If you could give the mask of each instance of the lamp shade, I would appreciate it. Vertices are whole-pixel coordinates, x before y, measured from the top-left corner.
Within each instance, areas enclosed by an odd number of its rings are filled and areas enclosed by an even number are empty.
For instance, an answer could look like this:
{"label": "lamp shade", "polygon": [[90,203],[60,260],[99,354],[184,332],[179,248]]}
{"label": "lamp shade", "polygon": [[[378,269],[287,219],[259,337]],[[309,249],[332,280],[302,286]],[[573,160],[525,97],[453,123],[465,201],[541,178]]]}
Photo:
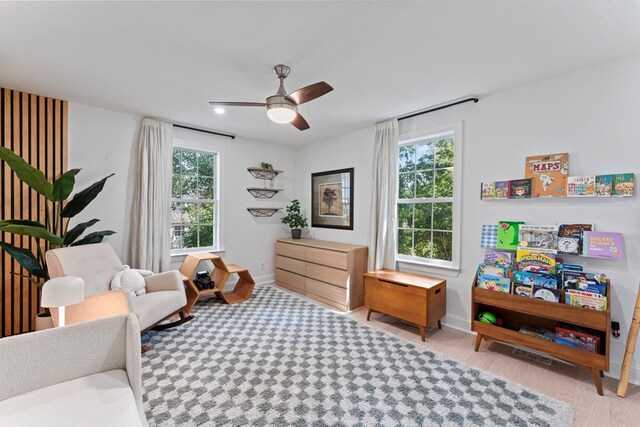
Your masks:
{"label": "lamp shade", "polygon": [[42,289],[41,306],[44,307],[62,307],[79,303],[83,301],[85,289],[84,282],[80,277],[70,276],[64,276],[52,279],[51,279],[45,283]]}
{"label": "lamp shade", "polygon": [[269,119],[276,123],[282,124],[289,123],[295,118],[297,114],[297,110],[295,106],[290,105],[286,103],[274,103],[267,106],[267,115]]}

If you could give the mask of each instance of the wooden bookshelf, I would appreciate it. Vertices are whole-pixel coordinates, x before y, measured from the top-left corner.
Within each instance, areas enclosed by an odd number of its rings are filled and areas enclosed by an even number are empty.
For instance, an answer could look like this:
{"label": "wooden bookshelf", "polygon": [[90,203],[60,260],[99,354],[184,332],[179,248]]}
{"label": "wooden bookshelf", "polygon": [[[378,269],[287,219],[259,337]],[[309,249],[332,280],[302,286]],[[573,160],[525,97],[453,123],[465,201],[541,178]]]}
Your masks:
{"label": "wooden bookshelf", "polygon": [[[599,311],[510,294],[477,288],[475,278],[472,285],[472,331],[476,332],[475,351],[478,351],[482,340],[493,340],[529,348],[544,353],[573,365],[591,372],[598,394],[603,395],[602,382],[601,378],[609,369],[610,347],[610,286],[607,284],[607,311]],[[597,354],[552,342],[518,332],[522,325],[553,330],[558,322],[590,328],[600,333],[600,353]],[[496,326],[483,323],[475,319],[481,311],[491,312],[505,322],[505,326]],[[561,291],[561,301],[564,301],[564,291]]]}

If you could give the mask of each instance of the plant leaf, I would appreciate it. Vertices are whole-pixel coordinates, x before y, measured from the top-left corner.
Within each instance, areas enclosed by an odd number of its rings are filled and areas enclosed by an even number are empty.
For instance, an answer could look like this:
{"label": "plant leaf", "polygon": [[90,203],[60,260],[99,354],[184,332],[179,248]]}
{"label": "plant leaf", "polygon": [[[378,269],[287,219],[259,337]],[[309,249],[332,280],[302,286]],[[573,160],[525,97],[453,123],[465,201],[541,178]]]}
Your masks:
{"label": "plant leaf", "polygon": [[31,236],[31,237],[44,239],[55,245],[60,246],[63,244],[63,239],[40,226],[24,225],[7,223],[7,221],[2,221],[0,224],[0,231],[21,235]]}
{"label": "plant leaf", "polygon": [[99,219],[92,219],[92,220],[79,224],[74,227],[65,234],[64,239],[64,245],[71,245],[85,230],[93,225],[99,221]]}
{"label": "plant leaf", "polygon": [[27,220],[15,220],[11,219],[13,220],[4,220],[0,221],[0,226],[9,225],[23,225],[36,227],[45,228],[45,226],[37,221]]}
{"label": "plant leaf", "polygon": [[60,175],[54,182],[53,185],[51,200],[54,201],[62,201],[67,199],[70,195],[73,190],[75,183],[75,176],[79,173],[81,169],[72,169]]}
{"label": "plant leaf", "polygon": [[102,190],[105,184],[106,180],[116,174],[111,174],[81,191],[75,194],[73,198],[67,203],[62,212],[62,216],[68,218],[73,217],[82,211],[87,205],[93,201]]}
{"label": "plant leaf", "polygon": [[43,173],[29,164],[21,157],[6,147],[0,147],[0,159],[5,161],[9,167],[13,170],[17,177],[35,191],[50,200],[53,190],[53,185],[48,181]]}
{"label": "plant leaf", "polygon": [[103,231],[95,232],[87,234],[84,238],[77,241],[69,246],[78,246],[82,245],[98,243],[102,242],[103,238],[110,235],[115,234],[115,232],[110,230]]}
{"label": "plant leaf", "polygon": [[0,247],[3,249],[25,269],[33,276],[40,278],[47,278],[44,270],[35,257],[32,252],[26,249],[16,247],[6,242],[0,242]]}

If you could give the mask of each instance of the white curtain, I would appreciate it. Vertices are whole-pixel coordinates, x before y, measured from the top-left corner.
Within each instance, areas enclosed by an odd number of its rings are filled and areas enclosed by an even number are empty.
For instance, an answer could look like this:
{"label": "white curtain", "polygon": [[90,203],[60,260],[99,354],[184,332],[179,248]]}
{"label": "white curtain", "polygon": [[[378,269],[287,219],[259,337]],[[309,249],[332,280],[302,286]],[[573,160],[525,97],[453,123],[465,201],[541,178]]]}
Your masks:
{"label": "white curtain", "polygon": [[376,132],[374,146],[373,185],[369,254],[369,270],[388,269],[395,269],[395,261],[397,240],[396,235],[397,174],[398,168],[398,123],[396,118],[376,124]]}
{"label": "white curtain", "polygon": [[139,140],[135,187],[130,240],[130,255],[132,267],[160,272],[170,269],[170,216],[173,128],[171,124],[148,118],[143,118]]}

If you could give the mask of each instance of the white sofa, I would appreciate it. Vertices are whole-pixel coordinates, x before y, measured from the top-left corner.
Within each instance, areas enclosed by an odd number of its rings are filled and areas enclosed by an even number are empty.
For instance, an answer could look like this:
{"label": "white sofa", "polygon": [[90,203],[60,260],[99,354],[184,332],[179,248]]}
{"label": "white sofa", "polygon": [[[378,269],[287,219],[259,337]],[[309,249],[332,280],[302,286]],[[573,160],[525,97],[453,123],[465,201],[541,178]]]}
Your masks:
{"label": "white sofa", "polygon": [[[47,251],[46,256],[48,271],[51,278],[63,276],[78,276],[85,281],[85,300],[78,304],[66,307],[65,319],[68,325],[94,319],[132,312],[138,316],[141,330],[145,331],[171,315],[179,312],[181,319],[168,326],[178,325],[192,319],[181,311],[187,302],[184,284],[179,271],[170,271],[145,277],[146,294],[134,297],[123,291],[110,291],[110,284],[114,274],[124,266],[111,246],[105,243],[66,247]],[[58,320],[57,309],[51,308],[54,325]]]}
{"label": "white sofa", "polygon": [[0,427],[32,426],[63,427],[147,426],[143,407],[141,377],[140,332],[139,324],[135,315],[127,314],[79,324],[9,337],[0,339]]}

